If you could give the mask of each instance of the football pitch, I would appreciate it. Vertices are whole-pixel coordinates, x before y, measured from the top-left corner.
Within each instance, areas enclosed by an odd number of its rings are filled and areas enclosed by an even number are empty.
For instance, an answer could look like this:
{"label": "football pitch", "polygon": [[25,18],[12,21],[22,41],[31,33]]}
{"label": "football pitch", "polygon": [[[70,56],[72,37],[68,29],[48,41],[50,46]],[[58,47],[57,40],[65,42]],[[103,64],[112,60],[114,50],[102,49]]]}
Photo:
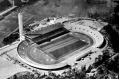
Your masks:
{"label": "football pitch", "polygon": [[56,60],[57,60],[75,51],[89,44],[83,41],[78,38],[72,36],[68,34],[64,36],[55,40],[48,43],[42,45],[38,47],[37,48],[42,51],[46,54],[47,54]]}

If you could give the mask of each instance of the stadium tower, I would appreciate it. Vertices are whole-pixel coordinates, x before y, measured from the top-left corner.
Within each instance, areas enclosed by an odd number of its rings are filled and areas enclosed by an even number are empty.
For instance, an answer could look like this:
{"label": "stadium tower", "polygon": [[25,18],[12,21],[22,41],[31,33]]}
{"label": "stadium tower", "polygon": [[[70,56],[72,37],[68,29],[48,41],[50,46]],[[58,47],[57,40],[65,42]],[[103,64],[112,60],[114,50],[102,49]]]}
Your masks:
{"label": "stadium tower", "polygon": [[19,13],[18,16],[19,30],[19,34],[20,40],[21,41],[25,40],[25,37],[23,33],[23,18],[22,13]]}

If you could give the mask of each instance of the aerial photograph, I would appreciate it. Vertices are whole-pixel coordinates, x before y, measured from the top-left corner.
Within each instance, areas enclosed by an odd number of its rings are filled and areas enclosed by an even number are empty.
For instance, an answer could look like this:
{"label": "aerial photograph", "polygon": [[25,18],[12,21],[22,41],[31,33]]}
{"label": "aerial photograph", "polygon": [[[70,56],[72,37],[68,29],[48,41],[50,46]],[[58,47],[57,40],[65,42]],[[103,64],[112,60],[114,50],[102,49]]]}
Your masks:
{"label": "aerial photograph", "polygon": [[0,0],[0,79],[119,79],[119,0]]}

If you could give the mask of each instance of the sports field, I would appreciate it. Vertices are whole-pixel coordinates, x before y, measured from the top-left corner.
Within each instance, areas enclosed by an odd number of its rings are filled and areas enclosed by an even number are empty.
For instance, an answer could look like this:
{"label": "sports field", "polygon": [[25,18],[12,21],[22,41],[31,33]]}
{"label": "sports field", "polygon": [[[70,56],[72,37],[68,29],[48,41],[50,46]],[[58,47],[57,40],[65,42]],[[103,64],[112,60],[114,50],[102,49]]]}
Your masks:
{"label": "sports field", "polygon": [[34,45],[32,46],[27,49],[27,55],[29,59],[36,62],[40,64],[50,65],[52,64],[56,64],[60,62],[65,60],[66,58],[72,56],[70,55],[74,55],[77,53],[74,51],[80,50],[80,49],[89,45],[90,44],[85,41],[80,40],[79,37],[74,37],[73,34],[68,34],[70,33],[66,34],[57,38],[54,39],[49,42],[46,42],[40,45],[36,45],[38,46]]}
{"label": "sports field", "polygon": [[[84,34],[78,33],[68,33],[64,35],[62,35],[56,38],[51,40],[52,41],[41,43],[43,44],[35,44],[35,43],[31,45],[28,45],[26,41],[21,43],[18,48],[19,55],[24,59],[24,57],[27,58],[36,63],[44,65],[50,65],[57,64],[61,62],[74,55],[79,53],[79,55],[81,51],[86,49],[90,47],[93,43],[91,43],[92,39],[88,36]],[[85,40],[90,39],[87,41]]]}
{"label": "sports field", "polygon": [[61,58],[61,57],[65,57],[64,56],[73,52],[88,44],[88,43],[85,42],[80,40],[81,39],[79,39],[68,34],[69,35],[66,35],[60,38],[45,44],[38,47],[37,46],[38,49],[43,51],[46,55],[47,54],[57,60]]}

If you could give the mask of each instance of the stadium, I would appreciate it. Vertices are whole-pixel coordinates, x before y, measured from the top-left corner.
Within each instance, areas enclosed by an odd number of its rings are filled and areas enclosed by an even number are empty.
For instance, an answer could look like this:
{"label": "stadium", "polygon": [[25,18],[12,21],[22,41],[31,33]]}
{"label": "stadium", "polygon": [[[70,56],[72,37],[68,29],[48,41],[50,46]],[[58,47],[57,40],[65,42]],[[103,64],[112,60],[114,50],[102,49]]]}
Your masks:
{"label": "stadium", "polygon": [[[67,65],[73,65],[81,58],[89,54],[93,49],[98,48],[103,44],[105,39],[104,39],[102,35],[99,31],[101,28],[101,26],[99,26],[100,23],[94,20],[88,19],[83,19],[71,18],[63,17],[61,18],[56,18],[52,20],[52,19],[43,20],[42,23],[40,23],[32,24],[32,26],[31,28],[27,28],[26,27],[27,31],[25,31],[25,40],[21,41],[21,43],[19,44],[17,49],[18,53],[20,59],[27,64],[36,68],[45,69],[55,69],[63,67]],[[31,31],[28,31],[29,30]]]}

